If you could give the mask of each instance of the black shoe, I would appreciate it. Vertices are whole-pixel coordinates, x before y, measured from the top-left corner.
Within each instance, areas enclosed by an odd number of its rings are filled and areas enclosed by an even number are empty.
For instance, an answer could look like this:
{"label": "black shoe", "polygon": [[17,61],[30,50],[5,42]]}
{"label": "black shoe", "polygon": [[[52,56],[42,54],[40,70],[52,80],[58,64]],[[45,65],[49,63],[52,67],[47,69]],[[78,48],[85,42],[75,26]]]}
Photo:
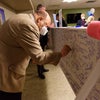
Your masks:
{"label": "black shoe", "polygon": [[50,70],[46,69],[43,69],[43,72],[48,72]]}
{"label": "black shoe", "polygon": [[41,79],[45,79],[45,76],[43,74],[39,74],[39,76]]}

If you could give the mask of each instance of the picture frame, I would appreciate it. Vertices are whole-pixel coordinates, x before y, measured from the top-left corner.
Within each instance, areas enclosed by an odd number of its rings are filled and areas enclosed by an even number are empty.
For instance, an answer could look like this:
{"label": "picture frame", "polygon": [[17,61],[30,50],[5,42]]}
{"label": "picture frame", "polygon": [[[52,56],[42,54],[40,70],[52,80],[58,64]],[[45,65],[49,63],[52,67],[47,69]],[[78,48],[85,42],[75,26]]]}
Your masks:
{"label": "picture frame", "polygon": [[5,15],[4,10],[3,8],[0,8],[0,26],[4,23],[5,19]]}

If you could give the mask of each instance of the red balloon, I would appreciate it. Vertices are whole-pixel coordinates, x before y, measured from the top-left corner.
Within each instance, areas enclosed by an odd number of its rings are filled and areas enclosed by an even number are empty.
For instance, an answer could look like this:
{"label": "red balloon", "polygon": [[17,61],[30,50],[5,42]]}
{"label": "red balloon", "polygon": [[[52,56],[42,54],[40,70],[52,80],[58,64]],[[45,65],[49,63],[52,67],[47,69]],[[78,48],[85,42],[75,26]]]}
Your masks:
{"label": "red balloon", "polygon": [[90,23],[89,24],[87,27],[87,34],[92,37],[96,39],[100,40],[100,21],[93,21]]}

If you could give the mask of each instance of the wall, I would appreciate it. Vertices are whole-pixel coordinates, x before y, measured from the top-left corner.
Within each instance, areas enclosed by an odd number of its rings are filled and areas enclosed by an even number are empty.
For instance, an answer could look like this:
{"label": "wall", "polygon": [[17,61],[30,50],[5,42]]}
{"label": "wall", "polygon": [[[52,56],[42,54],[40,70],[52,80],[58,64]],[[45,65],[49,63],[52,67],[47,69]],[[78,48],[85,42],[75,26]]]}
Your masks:
{"label": "wall", "polygon": [[96,9],[95,14],[95,20],[99,20],[97,19],[100,18],[100,8],[96,8],[95,11]]}
{"label": "wall", "polygon": [[[65,18],[66,20],[66,14],[77,13],[84,13],[86,16],[86,20],[88,16],[88,11],[92,8],[82,8],[80,9],[63,9],[63,15]],[[95,12],[94,17],[95,15],[95,20],[99,20],[98,19],[100,16],[100,8],[95,8]],[[73,25],[75,25],[74,23]]]}
{"label": "wall", "polygon": [[[82,8],[78,9],[63,9],[63,15],[66,20],[66,14],[77,13],[84,13],[86,15],[86,19],[88,16],[87,12],[92,8]],[[95,15],[95,20],[99,20],[98,19],[100,16],[100,8],[95,8],[95,12],[94,17]],[[55,11],[51,10],[51,11],[48,11],[51,17],[53,13],[57,13],[59,11],[57,10],[53,10]],[[73,24],[68,24],[70,27],[70,25],[73,26],[77,23]]]}
{"label": "wall", "polygon": [[[66,17],[66,14],[73,13],[83,13],[87,16],[85,17],[88,17],[87,12],[92,8],[84,8],[82,9],[64,9],[63,12],[64,17]],[[100,8],[95,8],[95,12],[94,17],[95,15],[95,21],[96,19],[97,21],[100,16]]]}
{"label": "wall", "polygon": [[0,3],[0,8],[4,9],[5,17],[6,20],[10,17],[16,13],[12,10],[8,8],[4,5]]}

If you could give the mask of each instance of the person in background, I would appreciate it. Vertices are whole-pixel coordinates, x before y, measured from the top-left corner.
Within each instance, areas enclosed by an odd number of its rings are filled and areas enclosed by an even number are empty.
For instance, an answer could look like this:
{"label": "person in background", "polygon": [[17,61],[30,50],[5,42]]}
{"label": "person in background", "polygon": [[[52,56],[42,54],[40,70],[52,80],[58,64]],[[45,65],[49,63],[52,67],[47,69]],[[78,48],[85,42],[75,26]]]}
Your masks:
{"label": "person in background", "polygon": [[[45,34],[45,32],[41,32],[40,30],[40,44],[44,52],[46,45],[47,47],[48,39],[48,29]],[[44,65],[37,65],[38,75],[41,79],[45,79],[45,75],[42,73],[47,72],[50,70],[46,69],[45,69]],[[37,7],[37,12],[42,11],[46,11],[46,7],[44,5],[40,4],[38,4]],[[50,20],[49,18],[48,21]],[[45,26],[44,28],[46,28]],[[48,16],[49,16],[49,15],[48,14]]]}
{"label": "person in background", "polygon": [[100,21],[100,18],[98,18],[98,21]]}
{"label": "person in background", "polygon": [[[64,18],[63,16],[62,18],[62,27],[67,27],[67,23]],[[57,23],[57,27],[59,27],[59,13],[57,13],[56,16]]]}
{"label": "person in background", "polygon": [[83,12],[81,15],[81,20],[80,18],[77,22],[76,28],[77,27],[85,26],[86,21],[85,20],[85,14]]}
{"label": "person in background", "polygon": [[25,78],[26,70],[28,66],[30,60],[32,60],[33,63],[41,65],[46,64],[52,64],[57,65],[61,58],[65,56],[70,52],[71,48],[67,45],[66,45],[62,48],[61,52],[46,51],[44,52],[41,47],[39,42],[40,32],[43,28],[45,26],[51,23],[48,23],[47,17],[48,13],[46,11],[44,12],[37,12],[33,14],[17,14],[8,19],[1,27],[0,30],[0,100],[21,100],[21,97],[23,89]]}
{"label": "person in background", "polygon": [[35,10],[40,11],[46,11],[46,7],[44,5],[40,4],[38,4],[37,7],[37,9]]}
{"label": "person in background", "polygon": [[88,24],[95,20],[94,13],[95,13],[95,9],[93,8],[91,8],[89,12],[88,10],[88,15],[89,15],[87,19],[86,20],[86,21],[85,25],[88,26]]}
{"label": "person in background", "polygon": [[85,25],[88,26],[88,24],[92,22],[93,20],[94,22],[94,18],[95,19],[93,14],[91,14],[87,19]]}

